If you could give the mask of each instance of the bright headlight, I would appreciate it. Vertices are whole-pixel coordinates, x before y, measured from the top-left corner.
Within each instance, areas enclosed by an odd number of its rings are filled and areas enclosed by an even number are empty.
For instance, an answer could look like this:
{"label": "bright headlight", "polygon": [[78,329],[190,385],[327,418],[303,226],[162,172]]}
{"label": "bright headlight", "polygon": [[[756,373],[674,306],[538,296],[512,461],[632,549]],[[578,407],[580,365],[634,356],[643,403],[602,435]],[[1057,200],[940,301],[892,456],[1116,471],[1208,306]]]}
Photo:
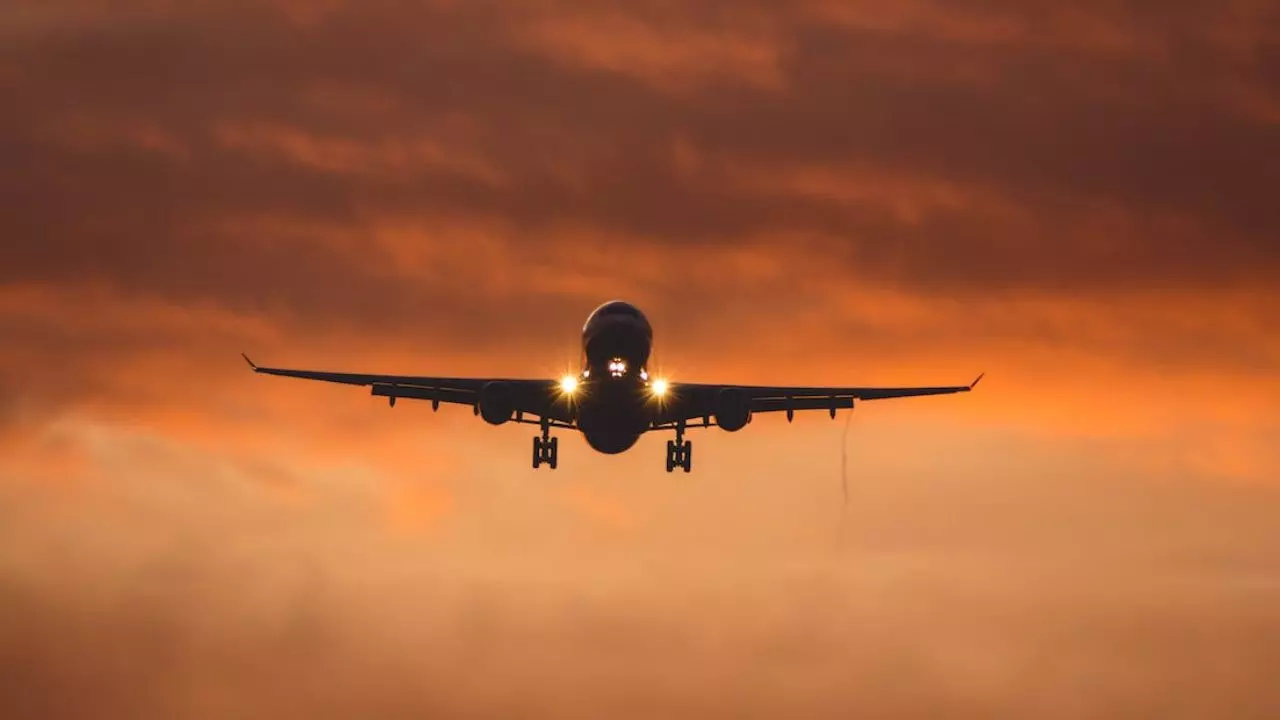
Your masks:
{"label": "bright headlight", "polygon": [[578,379],[571,375],[565,375],[560,382],[560,387],[565,394],[571,394],[578,388]]}
{"label": "bright headlight", "polygon": [[665,395],[668,389],[668,384],[666,380],[662,379],[655,379],[651,384],[651,389],[654,395],[658,397],[661,397]]}

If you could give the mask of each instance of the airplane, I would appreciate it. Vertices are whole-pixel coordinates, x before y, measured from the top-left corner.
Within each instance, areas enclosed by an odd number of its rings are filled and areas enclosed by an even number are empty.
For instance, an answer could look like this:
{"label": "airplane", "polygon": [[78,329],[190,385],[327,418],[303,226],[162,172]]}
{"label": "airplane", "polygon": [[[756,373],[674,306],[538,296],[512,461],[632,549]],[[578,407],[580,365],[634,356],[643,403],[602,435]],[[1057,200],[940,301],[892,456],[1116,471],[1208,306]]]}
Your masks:
{"label": "airplane", "polygon": [[345,373],[261,367],[241,354],[255,373],[370,387],[372,396],[385,397],[393,408],[398,399],[427,400],[435,412],[442,403],[470,406],[475,414],[493,426],[511,422],[540,425],[540,435],[533,437],[532,465],[535,470],[544,464],[554,470],[558,464],[558,438],[551,435],[553,429],[578,430],[593,450],[613,456],[631,449],[645,431],[675,431],[674,439],[668,441],[665,468],[669,474],[678,467],[688,474],[692,469],[692,442],[683,438],[688,427],[716,427],[732,433],[744,429],[757,413],[785,412],[789,423],[797,411],[826,410],[834,420],[838,409],[852,409],[857,401],[951,394],[972,391],[984,375],[967,385],[928,387],[809,387],[726,385],[675,382],[649,374],[648,368],[653,344],[653,329],[645,315],[633,304],[615,299],[593,310],[582,329],[581,370],[557,379],[459,378]]}

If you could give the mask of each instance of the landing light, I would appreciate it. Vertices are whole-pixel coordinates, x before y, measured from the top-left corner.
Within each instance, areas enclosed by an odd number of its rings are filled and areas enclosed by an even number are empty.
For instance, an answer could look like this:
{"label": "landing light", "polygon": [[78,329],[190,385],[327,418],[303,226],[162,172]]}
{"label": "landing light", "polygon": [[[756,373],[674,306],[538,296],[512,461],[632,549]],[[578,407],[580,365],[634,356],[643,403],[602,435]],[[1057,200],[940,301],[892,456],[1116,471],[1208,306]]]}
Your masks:
{"label": "landing light", "polygon": [[609,363],[607,368],[611,377],[622,377],[627,371],[626,363],[619,358],[615,358]]}
{"label": "landing light", "polygon": [[578,379],[571,375],[566,375],[561,379],[560,384],[561,390],[566,394],[572,394],[578,388]]}
{"label": "landing light", "polygon": [[668,389],[668,384],[666,380],[662,379],[655,379],[651,384],[651,389],[654,395],[658,397],[661,397],[665,395]]}

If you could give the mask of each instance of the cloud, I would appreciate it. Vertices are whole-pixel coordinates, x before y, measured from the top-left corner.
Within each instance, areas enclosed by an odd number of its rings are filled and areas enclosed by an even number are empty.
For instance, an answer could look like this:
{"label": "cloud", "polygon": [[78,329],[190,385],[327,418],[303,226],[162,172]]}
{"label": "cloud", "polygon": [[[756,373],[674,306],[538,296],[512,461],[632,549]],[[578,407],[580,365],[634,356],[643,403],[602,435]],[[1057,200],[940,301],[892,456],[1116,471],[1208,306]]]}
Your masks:
{"label": "cloud", "polygon": [[767,19],[756,16],[752,24],[750,11],[733,16],[739,28],[722,22],[728,17],[718,18],[721,22],[699,26],[668,17],[665,22],[647,21],[636,16],[632,8],[616,8],[612,11],[594,15],[558,12],[545,13],[518,34],[537,52],[578,70],[585,68],[630,76],[669,92],[694,91],[709,85],[735,81],[763,89],[779,89],[783,82],[779,66],[781,49],[770,35]]}
{"label": "cloud", "polygon": [[[1044,472],[1035,483],[1008,484],[1031,460],[981,461],[989,475],[916,484],[908,463],[883,464],[873,451],[863,463],[845,526],[811,472],[744,477],[735,463],[680,494],[645,483],[574,477],[560,490],[538,483],[520,488],[460,469],[418,480],[427,496],[466,489],[443,514],[431,512],[429,532],[406,532],[404,513],[415,509],[376,458],[354,465],[302,470],[293,454],[270,471],[306,485],[302,494],[285,493],[244,450],[212,452],[159,435],[70,420],[58,432],[85,457],[72,486],[4,484],[0,606],[0,694],[15,717],[268,716],[287,708],[323,718],[373,709],[392,716],[428,713],[510,715],[732,716],[748,711],[835,717],[857,711],[899,715],[957,712],[987,716],[1111,716],[1154,711],[1172,717],[1263,713],[1276,701],[1266,669],[1274,659],[1274,587],[1266,573],[1277,541],[1266,506],[1274,489],[1225,492],[1191,484],[1156,485],[1112,475],[1117,466],[1104,455],[1065,472]],[[6,455],[3,472],[12,474],[28,449]],[[1095,502],[1094,493],[1106,484],[1108,503]],[[617,532],[622,506],[629,531]]]}
{"label": "cloud", "polygon": [[[1039,6],[994,6],[977,14],[918,3],[896,20],[853,5],[834,26],[828,16],[761,2],[734,23],[729,12],[585,10],[572,3],[551,6],[335,4],[300,25],[290,13],[237,4],[138,13],[134,22],[66,24],[19,34],[9,54],[45,72],[19,75],[14,88],[21,112],[6,121],[13,163],[4,184],[20,202],[11,231],[30,240],[11,252],[10,273],[66,276],[71,247],[109,247],[110,258],[93,257],[92,273],[116,280],[156,282],[161,268],[129,269],[173,244],[218,263],[219,248],[236,247],[237,257],[324,285],[324,276],[293,265],[343,262],[310,243],[307,252],[272,259],[261,237],[209,229],[228,218],[304,218],[355,239],[371,218],[389,215],[511,224],[520,229],[508,246],[557,244],[554,229],[570,221],[611,238],[672,250],[703,242],[723,246],[760,232],[820,238],[849,275],[869,281],[969,292],[1047,283],[1074,292],[1149,284],[1260,285],[1275,266],[1270,238],[1278,224],[1266,192],[1276,182],[1269,164],[1254,161],[1276,142],[1268,121],[1221,102],[1220,80],[1264,89],[1263,64],[1240,29],[1245,6],[1204,17],[1175,9],[1143,35],[1130,9],[1116,4],[1081,14],[1041,45],[1034,40],[1056,15]],[[784,178],[799,173],[890,177],[898,187],[964,187],[946,206],[919,206],[904,215],[902,197],[794,192]],[[758,47],[775,78],[765,83],[695,82],[695,89],[671,91],[653,76],[685,82],[746,63]],[[1085,41],[1104,20],[1115,21],[1119,37],[1137,44],[1153,32],[1167,50],[1152,57],[1098,53]],[[695,151],[709,170],[689,174],[672,154],[677,142]],[[742,184],[743,167],[756,179],[778,173],[785,182]],[[639,51],[658,37],[666,44],[660,54]],[[199,289],[198,274],[179,269],[179,277]]]}

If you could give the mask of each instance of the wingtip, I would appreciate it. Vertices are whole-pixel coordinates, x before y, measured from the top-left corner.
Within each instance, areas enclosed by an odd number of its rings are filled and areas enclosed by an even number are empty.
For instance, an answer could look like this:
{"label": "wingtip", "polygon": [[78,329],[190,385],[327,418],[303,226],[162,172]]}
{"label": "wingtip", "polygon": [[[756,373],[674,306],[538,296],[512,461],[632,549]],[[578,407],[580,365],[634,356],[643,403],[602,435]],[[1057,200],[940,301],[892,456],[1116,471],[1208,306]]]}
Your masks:
{"label": "wingtip", "polygon": [[252,369],[256,372],[258,367],[247,355],[247,354],[242,352],[241,354],[243,358],[250,367]]}
{"label": "wingtip", "polygon": [[977,386],[985,376],[985,372],[983,372],[970,384],[969,388],[971,390],[977,387]]}

